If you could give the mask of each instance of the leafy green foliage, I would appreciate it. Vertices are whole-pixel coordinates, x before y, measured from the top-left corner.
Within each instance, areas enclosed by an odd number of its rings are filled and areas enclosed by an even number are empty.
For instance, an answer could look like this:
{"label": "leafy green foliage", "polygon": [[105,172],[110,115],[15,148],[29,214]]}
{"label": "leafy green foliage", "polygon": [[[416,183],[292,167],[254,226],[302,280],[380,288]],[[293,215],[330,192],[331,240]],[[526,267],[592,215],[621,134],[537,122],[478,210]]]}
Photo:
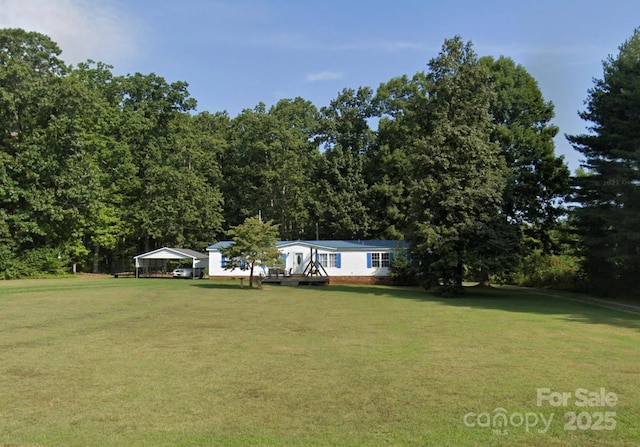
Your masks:
{"label": "leafy green foliage", "polygon": [[155,74],[114,77],[108,65],[89,61],[72,70],[56,57],[61,52],[47,36],[17,30],[2,30],[0,34],[0,94],[2,101],[0,123],[5,130],[0,136],[0,210],[0,237],[12,256],[34,249],[52,247],[69,257],[70,262],[98,271],[117,260],[158,245],[203,246],[222,231],[222,200],[219,156],[225,145],[211,131],[225,130],[224,119],[205,114],[192,117],[188,112],[195,108],[195,100],[190,97],[185,82],[168,83]]}
{"label": "leafy green foliage", "polygon": [[425,269],[425,275],[444,285],[462,285],[464,264],[478,262],[487,251],[488,236],[499,232],[504,218],[500,216],[502,192],[505,184],[506,169],[497,145],[491,143],[489,137],[493,128],[489,108],[492,92],[486,88],[489,80],[487,70],[479,64],[470,44],[457,38],[446,41],[439,56],[430,62],[428,103],[423,113],[428,117],[424,122],[422,135],[414,141],[413,152],[409,155],[412,168],[409,192],[411,200],[409,212],[412,224],[409,238]]}
{"label": "leafy green foliage", "polygon": [[400,286],[414,286],[418,285],[418,273],[412,263],[406,250],[399,250],[394,254],[390,269],[390,273],[392,284]]}
{"label": "leafy green foliage", "polygon": [[[557,205],[566,184],[566,167],[553,153],[553,105],[544,101],[532,77],[508,58],[480,58],[458,37],[445,41],[442,52],[430,62],[428,71],[383,82],[375,93],[371,88],[345,89],[321,110],[303,98],[283,99],[268,109],[263,103],[232,118],[225,113],[196,112],[196,100],[190,96],[186,81],[169,82],[155,73],[114,76],[109,65],[91,60],[70,68],[59,58],[60,48],[45,35],[17,30],[0,30],[0,271],[11,277],[23,274],[26,253],[38,253],[50,261],[49,251],[56,254],[54,263],[27,260],[47,272],[59,261],[72,270],[115,271],[131,263],[131,256],[163,245],[200,248],[223,235],[226,228],[237,230],[259,214],[274,224],[278,239],[322,238],[331,239],[387,238],[411,240],[422,275],[439,284],[459,284],[465,270],[489,273],[507,272],[521,254],[521,232],[530,247],[552,251],[549,235],[560,211]],[[407,277],[412,268],[397,277]]]}
{"label": "leafy green foliage", "polygon": [[281,100],[268,111],[262,103],[252,110],[245,110],[231,122],[229,145],[222,159],[222,172],[226,181],[223,190],[226,201],[225,218],[229,225],[238,225],[244,218],[260,214],[278,224],[280,237],[284,239],[301,237],[311,230],[312,224],[309,218],[309,209],[313,196],[313,185],[312,172],[319,158],[318,146],[314,141],[318,125],[318,112],[314,105],[300,98],[292,100]]}
{"label": "leafy green foliage", "polygon": [[46,244],[59,229],[66,213],[65,204],[58,201],[56,195],[57,183],[67,164],[68,151],[63,148],[74,143],[72,135],[64,133],[64,115],[60,118],[56,117],[56,103],[61,86],[61,77],[69,70],[58,57],[60,50],[48,37],[37,33],[14,29],[0,30],[0,158],[2,165],[0,172],[0,203],[3,238],[7,244],[17,250],[27,249],[33,244]]}
{"label": "leafy green foliage", "polygon": [[374,138],[374,134],[367,121],[372,115],[372,91],[368,88],[362,88],[357,91],[345,88],[329,106],[321,109],[322,115],[319,140],[324,146],[324,152],[316,164],[314,179],[314,216],[319,225],[319,237],[331,239],[356,239],[368,237],[370,223],[369,210],[367,206],[368,186],[365,179],[364,166],[365,161],[364,156]]}
{"label": "leafy green foliage", "polygon": [[370,146],[366,153],[365,168],[365,177],[369,187],[368,195],[371,217],[371,236],[377,238],[404,239],[410,227],[408,211],[410,200],[409,187],[412,176],[411,154],[416,140],[425,132],[428,125],[425,113],[427,109],[430,82],[424,73],[418,73],[410,79],[406,76],[393,79],[380,86],[373,101],[376,112],[380,116],[377,139]]}
{"label": "leafy green foliage", "polygon": [[516,272],[509,276],[510,282],[514,284],[529,287],[547,287],[559,290],[574,291],[578,291],[584,288],[583,279],[580,274],[580,258],[569,255],[556,255],[546,254],[539,250],[536,250],[521,259]]}
{"label": "leafy green foliage", "polygon": [[68,265],[69,259],[61,255],[60,251],[52,248],[41,248],[24,251],[17,256],[5,256],[6,253],[0,253],[0,279],[15,279],[28,277],[37,278],[60,275],[69,272],[65,265]]}
{"label": "leafy green foliage", "polygon": [[249,217],[241,224],[228,231],[228,235],[232,238],[233,244],[226,248],[221,249],[222,255],[226,258],[225,269],[232,269],[240,268],[250,270],[250,287],[253,287],[254,268],[259,265],[274,266],[281,264],[280,253],[276,247],[276,243],[278,239],[278,226],[270,222],[264,222],[258,217]]}
{"label": "leafy green foliage", "polygon": [[536,239],[538,247],[549,253],[554,249],[548,234],[556,224],[557,220],[565,211],[561,206],[563,198],[569,193],[569,172],[563,158],[555,156],[553,140],[559,129],[550,123],[555,114],[553,104],[544,100],[535,80],[521,65],[517,65],[511,58],[501,57],[496,60],[490,57],[484,57],[479,60],[480,64],[488,68],[491,82],[495,94],[491,101],[490,111],[495,125],[491,139],[500,145],[501,153],[509,170],[507,175],[503,198],[503,212],[514,224],[520,224],[529,239]]}

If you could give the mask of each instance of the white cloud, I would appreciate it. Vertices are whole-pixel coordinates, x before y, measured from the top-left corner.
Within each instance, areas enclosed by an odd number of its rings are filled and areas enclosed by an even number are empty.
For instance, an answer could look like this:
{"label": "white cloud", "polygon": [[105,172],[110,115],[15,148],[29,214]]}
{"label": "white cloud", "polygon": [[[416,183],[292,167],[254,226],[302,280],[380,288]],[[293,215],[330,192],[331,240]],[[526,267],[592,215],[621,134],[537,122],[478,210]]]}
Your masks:
{"label": "white cloud", "polygon": [[124,3],[118,3],[118,0],[0,0],[0,28],[22,28],[28,31],[36,31],[47,35],[58,44],[62,51],[61,58],[67,63],[76,63],[88,59],[92,59],[115,65],[132,58],[138,53],[139,37],[139,28],[124,12]]}
{"label": "white cloud", "polygon": [[338,72],[326,71],[321,71],[323,72],[309,73],[306,74],[305,79],[308,82],[313,82],[328,81],[339,80],[343,78],[343,74]]}

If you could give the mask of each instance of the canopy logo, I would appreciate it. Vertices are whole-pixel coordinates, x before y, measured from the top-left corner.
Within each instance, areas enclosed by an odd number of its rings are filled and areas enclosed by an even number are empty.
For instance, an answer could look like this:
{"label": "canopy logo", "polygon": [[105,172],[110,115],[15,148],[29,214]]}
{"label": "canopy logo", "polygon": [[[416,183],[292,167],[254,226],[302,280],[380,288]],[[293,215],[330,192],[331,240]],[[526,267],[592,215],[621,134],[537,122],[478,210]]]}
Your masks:
{"label": "canopy logo", "polygon": [[546,433],[549,429],[554,416],[553,412],[547,417],[542,413],[528,412],[524,413],[518,412],[509,413],[506,409],[499,407],[490,412],[476,413],[472,412],[466,413],[463,419],[465,426],[470,427],[492,428],[495,435],[506,435],[511,427],[516,428],[523,427],[526,432],[536,428],[538,433]]}
{"label": "canopy logo", "polygon": [[[585,411],[592,408],[599,409],[614,408],[618,402],[618,395],[601,387],[596,391],[591,391],[585,388],[579,388],[572,392],[563,392],[553,391],[549,388],[537,388],[536,393],[536,406],[554,408],[563,407],[567,409],[571,406],[585,410],[581,411],[567,411],[563,413],[565,431],[586,430],[614,430],[617,424],[615,411]],[[522,429],[526,432],[535,431],[541,434],[547,433],[550,429],[556,415],[554,412],[549,413],[540,411],[534,412],[510,412],[501,406],[491,411],[477,413],[468,411],[463,417],[463,422],[465,426],[472,428],[476,427],[492,429],[494,435],[508,435],[510,429]]]}

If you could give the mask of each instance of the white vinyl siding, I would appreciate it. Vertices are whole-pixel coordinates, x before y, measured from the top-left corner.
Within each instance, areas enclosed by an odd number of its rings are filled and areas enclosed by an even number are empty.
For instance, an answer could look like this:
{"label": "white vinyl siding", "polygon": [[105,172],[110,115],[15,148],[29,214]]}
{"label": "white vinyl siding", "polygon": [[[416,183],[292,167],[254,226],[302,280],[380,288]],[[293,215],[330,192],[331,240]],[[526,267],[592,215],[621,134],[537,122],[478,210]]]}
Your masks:
{"label": "white vinyl siding", "polygon": [[[376,250],[371,247],[366,247],[362,251],[350,249],[345,251],[319,248],[317,261],[326,271],[329,276],[353,276],[357,277],[372,276],[387,276],[390,272],[389,268],[394,256],[391,251]],[[298,254],[300,257],[300,274],[312,260],[312,254],[309,245],[293,243],[280,249],[283,256],[285,271],[296,274],[297,260]],[[233,270],[224,270],[222,256],[218,250],[210,252],[209,272],[210,276],[229,277],[248,277],[250,271],[237,269]],[[314,247],[313,253],[313,260],[316,260],[315,256],[316,252]],[[375,257],[377,266],[372,264]],[[224,263],[228,263],[229,259],[225,259]]]}

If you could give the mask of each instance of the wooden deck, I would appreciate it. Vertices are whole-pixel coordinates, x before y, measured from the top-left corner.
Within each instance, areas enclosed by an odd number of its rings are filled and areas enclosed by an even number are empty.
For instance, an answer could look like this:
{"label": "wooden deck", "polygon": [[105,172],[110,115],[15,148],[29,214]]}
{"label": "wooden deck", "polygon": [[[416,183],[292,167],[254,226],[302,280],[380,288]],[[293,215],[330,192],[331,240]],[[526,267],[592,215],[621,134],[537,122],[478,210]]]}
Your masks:
{"label": "wooden deck", "polygon": [[329,276],[317,276],[295,275],[288,276],[280,275],[272,275],[271,277],[267,277],[261,280],[262,284],[269,284],[289,286],[308,285],[328,285],[329,281]]}

